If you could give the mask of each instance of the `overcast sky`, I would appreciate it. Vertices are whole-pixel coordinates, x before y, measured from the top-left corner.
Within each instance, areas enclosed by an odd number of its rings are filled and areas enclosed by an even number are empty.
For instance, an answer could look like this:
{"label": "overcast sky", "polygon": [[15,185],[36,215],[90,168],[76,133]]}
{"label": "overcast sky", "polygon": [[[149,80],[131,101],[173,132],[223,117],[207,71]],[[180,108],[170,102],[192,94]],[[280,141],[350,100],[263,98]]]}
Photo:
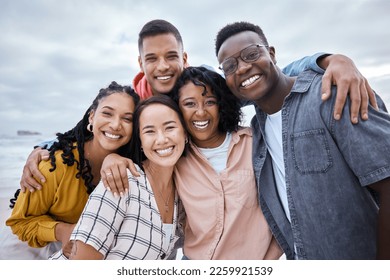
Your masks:
{"label": "overcast sky", "polygon": [[140,0],[83,1],[79,0],[56,1],[52,0],[0,0],[0,99],[1,135],[15,135],[17,130],[31,130],[49,134],[70,129],[76,124],[99,90],[114,80],[122,84],[130,84],[138,69],[137,33],[147,21],[158,18],[166,19],[174,24],[181,32],[191,65],[207,64],[216,67],[217,61],[214,52],[214,39],[218,30],[228,23],[236,21],[249,21],[262,27],[271,45],[275,46],[278,64],[282,67],[294,60],[320,51],[345,54],[352,58],[360,70],[368,79],[374,89],[390,104],[390,0],[320,0],[270,1],[254,0],[234,1],[230,0],[162,1]]}

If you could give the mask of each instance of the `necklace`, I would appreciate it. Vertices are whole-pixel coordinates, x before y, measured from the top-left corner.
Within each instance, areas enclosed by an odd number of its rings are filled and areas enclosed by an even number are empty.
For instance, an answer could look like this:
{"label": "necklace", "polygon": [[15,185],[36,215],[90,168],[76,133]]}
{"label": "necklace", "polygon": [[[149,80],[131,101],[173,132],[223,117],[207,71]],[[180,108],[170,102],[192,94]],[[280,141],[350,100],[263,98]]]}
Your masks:
{"label": "necklace", "polygon": [[161,190],[162,189],[158,188],[159,193],[164,203],[165,211],[166,212],[170,211],[169,210],[169,201],[171,197],[173,190],[173,184],[171,184],[171,190],[167,199],[165,200]]}

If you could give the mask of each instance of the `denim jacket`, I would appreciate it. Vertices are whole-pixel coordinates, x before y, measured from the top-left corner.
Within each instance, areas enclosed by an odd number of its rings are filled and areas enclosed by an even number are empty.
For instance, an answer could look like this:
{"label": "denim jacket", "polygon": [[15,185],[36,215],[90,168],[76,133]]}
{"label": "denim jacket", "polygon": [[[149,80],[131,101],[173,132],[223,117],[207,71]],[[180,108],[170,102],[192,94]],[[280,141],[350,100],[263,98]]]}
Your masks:
{"label": "denim jacket", "polygon": [[286,188],[291,220],[291,224],[287,219],[276,190],[271,157],[267,150],[264,137],[266,114],[256,107],[256,113],[251,122],[253,129],[253,164],[259,190],[259,201],[265,216],[275,237],[289,259],[296,257],[300,259],[374,259],[376,255],[376,234],[378,206],[371,191],[367,186],[390,176],[390,119],[382,100],[377,96],[380,112],[369,107],[369,120],[365,121],[360,120],[356,125],[351,124],[349,117],[349,102],[344,109],[341,121],[335,121],[333,117],[333,108],[335,100],[335,88],[332,89],[332,101],[321,102],[321,87],[322,75],[309,70],[299,75],[290,93],[285,99],[282,109],[282,130]]}

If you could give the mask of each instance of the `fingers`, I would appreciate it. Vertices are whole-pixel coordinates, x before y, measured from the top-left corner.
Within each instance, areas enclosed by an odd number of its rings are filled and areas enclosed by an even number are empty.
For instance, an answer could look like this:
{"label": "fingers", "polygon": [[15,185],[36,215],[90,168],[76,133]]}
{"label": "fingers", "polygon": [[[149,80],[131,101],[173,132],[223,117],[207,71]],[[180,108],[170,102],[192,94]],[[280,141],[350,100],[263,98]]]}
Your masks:
{"label": "fingers", "polygon": [[20,183],[21,191],[24,192],[28,190],[33,193],[36,190],[40,190],[42,187],[41,183],[47,182],[42,173],[39,170],[38,166],[41,160],[49,160],[49,153],[46,149],[37,148],[32,151],[29,156],[23,169],[23,172]]}
{"label": "fingers", "polygon": [[120,188],[119,189],[118,184],[120,187],[121,184],[121,176],[117,166],[112,166],[114,167],[111,167],[101,171],[102,180],[104,185],[108,191],[111,191],[116,198],[120,192]]}
{"label": "fingers", "polygon": [[42,186],[43,185],[40,184],[45,182],[45,178],[42,174],[38,169],[37,166],[30,166],[26,165],[23,170],[23,172],[20,183],[21,191],[24,192],[27,190],[31,191],[29,192],[33,192],[36,190],[41,190]]}
{"label": "fingers", "polygon": [[63,252],[63,255],[64,253],[65,257],[70,258],[70,257],[72,250],[73,246],[75,243],[75,241],[74,240],[69,240],[65,245],[64,244],[62,248]]}
{"label": "fingers", "polygon": [[362,93],[361,98],[360,111],[360,115],[362,120],[367,120],[368,118],[368,110],[369,96],[365,83],[362,83],[360,87],[360,92]]}
{"label": "fingers", "polygon": [[29,176],[22,176],[22,178],[20,182],[20,187],[22,192],[28,191],[33,192],[36,190],[40,190],[42,187],[33,177]]}
{"label": "fingers", "polygon": [[375,96],[375,94],[369,85],[366,78],[358,71],[352,60],[345,56],[341,55],[333,55],[328,57],[329,62],[322,80],[322,100],[328,100],[332,93],[331,88],[333,84],[337,86],[337,95],[335,99],[334,114],[334,119],[339,120],[342,116],[343,109],[346,103],[346,99],[348,94],[350,95],[350,119],[353,124],[357,124],[360,116],[362,120],[368,120],[368,103],[370,102],[374,108],[378,108],[377,102]]}
{"label": "fingers", "polygon": [[127,172],[127,166],[125,165],[118,165],[117,168],[115,168],[113,169],[112,178],[115,182],[116,188],[120,196],[123,197],[125,192],[127,192],[127,191],[129,187]]}
{"label": "fingers", "polygon": [[321,91],[322,95],[321,97],[323,101],[328,100],[331,95],[331,93],[332,79],[330,75],[325,72],[322,79],[322,84]]}
{"label": "fingers", "polygon": [[[365,94],[359,90],[361,89],[361,88],[358,82],[354,82],[356,83],[351,83],[349,90],[350,98],[351,102],[350,107],[350,115],[351,121],[353,124],[357,124],[358,122],[358,118],[361,106],[361,94]],[[342,106],[341,109],[342,111]]]}
{"label": "fingers", "polygon": [[374,92],[370,86],[367,80],[365,78],[365,82],[364,84],[367,91],[369,97],[369,101],[371,105],[372,106],[377,110],[379,110],[378,103],[377,105],[377,100],[375,96],[375,94]]}
{"label": "fingers", "polygon": [[112,190],[114,194],[114,196],[117,196],[118,194],[123,197],[124,189],[121,174],[119,166],[116,166],[111,169],[111,175],[109,174],[107,174],[109,183],[113,186]]}
{"label": "fingers", "polygon": [[[45,178],[38,168],[38,165],[33,164],[35,165],[30,165],[29,168],[28,168],[33,177],[37,178],[37,181],[43,183],[47,182]],[[42,185],[38,184],[39,186],[38,190],[39,189],[42,187],[40,186]]]}
{"label": "fingers", "polygon": [[348,91],[348,87],[345,86],[345,84],[338,84],[337,88],[337,92],[334,109],[334,117],[336,120],[340,120],[342,116],[342,112],[345,104]]}
{"label": "fingers", "polygon": [[127,168],[130,163],[133,165],[132,161],[126,158],[120,156],[116,154],[110,154],[104,159],[101,170],[101,177],[104,185],[108,190],[113,192],[114,196],[120,195],[122,197],[126,191],[129,187],[127,175]]}
{"label": "fingers", "polygon": [[[129,169],[132,175],[136,177],[140,177],[140,173],[137,170],[135,166],[135,165],[131,159],[127,159],[128,163],[127,166]],[[126,175],[127,177],[127,174]]]}

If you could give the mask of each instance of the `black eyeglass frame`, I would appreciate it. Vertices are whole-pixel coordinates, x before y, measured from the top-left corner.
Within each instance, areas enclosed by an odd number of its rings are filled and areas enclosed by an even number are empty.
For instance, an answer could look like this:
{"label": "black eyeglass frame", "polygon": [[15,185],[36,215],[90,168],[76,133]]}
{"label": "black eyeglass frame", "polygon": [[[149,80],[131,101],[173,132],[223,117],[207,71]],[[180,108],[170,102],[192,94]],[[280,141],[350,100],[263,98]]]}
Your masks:
{"label": "black eyeglass frame", "polygon": [[[254,46],[258,47],[256,48],[264,47],[268,48],[270,46],[266,45],[258,44],[253,44],[251,45],[250,45],[226,59],[220,64],[218,68],[223,72],[225,76],[231,75],[231,74],[235,73],[238,68],[238,58],[239,56],[243,62],[249,63],[253,62],[259,59],[261,53],[259,50],[255,58],[248,59],[247,57],[243,57],[243,52],[245,52],[248,48],[252,48]],[[232,61],[230,60],[234,59],[235,63],[234,69],[228,71],[228,73],[224,71],[223,66],[227,61]]]}

